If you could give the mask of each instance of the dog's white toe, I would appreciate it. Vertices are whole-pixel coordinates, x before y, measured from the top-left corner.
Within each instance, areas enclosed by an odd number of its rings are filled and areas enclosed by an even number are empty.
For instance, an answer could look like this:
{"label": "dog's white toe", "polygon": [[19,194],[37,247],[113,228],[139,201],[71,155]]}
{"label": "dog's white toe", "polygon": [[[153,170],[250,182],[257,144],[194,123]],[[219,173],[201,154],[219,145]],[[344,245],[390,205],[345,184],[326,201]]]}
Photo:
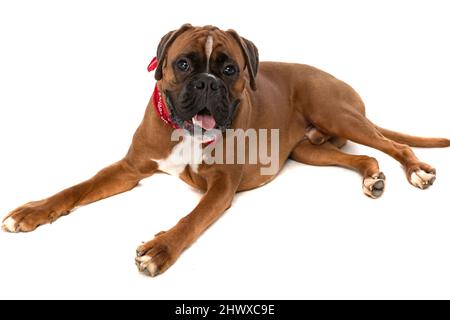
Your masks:
{"label": "dog's white toe", "polygon": [[145,255],[140,257],[136,257],[136,265],[137,265],[140,272],[148,273],[152,278],[158,274],[158,269],[157,265],[153,262],[151,257],[147,255]]}
{"label": "dog's white toe", "polygon": [[3,230],[9,232],[15,232],[16,230],[16,226],[15,228],[16,221],[12,218],[14,217],[9,217],[3,222],[2,227]]}
{"label": "dog's white toe", "polygon": [[436,174],[434,173],[428,173],[422,170],[417,170],[412,173],[410,178],[411,184],[421,189],[425,189],[432,185],[434,182],[436,178]]}

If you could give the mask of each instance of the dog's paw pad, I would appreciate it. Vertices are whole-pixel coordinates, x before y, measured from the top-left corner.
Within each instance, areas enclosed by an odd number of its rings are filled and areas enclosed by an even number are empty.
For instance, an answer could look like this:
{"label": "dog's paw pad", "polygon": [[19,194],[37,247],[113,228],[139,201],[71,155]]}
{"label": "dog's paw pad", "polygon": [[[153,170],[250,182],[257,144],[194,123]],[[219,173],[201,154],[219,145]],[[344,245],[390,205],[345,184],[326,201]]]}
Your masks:
{"label": "dog's paw pad", "polygon": [[383,193],[385,188],[385,175],[381,172],[369,177],[364,178],[363,183],[363,192],[368,196],[372,198],[376,198],[380,197]]}
{"label": "dog's paw pad", "polygon": [[434,183],[436,179],[436,174],[433,172],[427,172],[423,170],[419,169],[411,173],[410,180],[411,184],[418,188],[422,189],[426,189]]}

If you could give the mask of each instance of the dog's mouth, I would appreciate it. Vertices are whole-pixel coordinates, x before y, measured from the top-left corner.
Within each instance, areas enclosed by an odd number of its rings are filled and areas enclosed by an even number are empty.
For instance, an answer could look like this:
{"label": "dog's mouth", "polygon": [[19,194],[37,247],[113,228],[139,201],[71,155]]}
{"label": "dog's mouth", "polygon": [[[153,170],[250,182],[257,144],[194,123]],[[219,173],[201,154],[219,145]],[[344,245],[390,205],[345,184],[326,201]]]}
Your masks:
{"label": "dog's mouth", "polygon": [[196,114],[191,120],[194,126],[198,126],[202,128],[203,130],[207,131],[215,128],[216,124],[216,122],[213,116],[211,115],[207,109],[204,109],[204,110]]}
{"label": "dog's mouth", "polygon": [[[166,103],[169,110],[171,121],[176,124],[180,128],[186,130],[194,137],[201,137],[203,141],[210,142],[218,139],[226,130],[231,128],[231,125],[235,115],[237,108],[240,103],[240,99],[236,99],[226,108],[217,109],[219,119],[214,116],[206,106],[189,118],[178,115],[177,111],[173,103],[169,92],[165,90],[166,99]],[[190,109],[193,109],[192,105]]]}
{"label": "dog's mouth", "polygon": [[205,108],[199,112],[195,115],[189,120],[184,121],[183,126],[186,129],[190,131],[196,129],[201,130],[202,133],[219,127],[216,126],[216,121],[209,111]]}
{"label": "dog's mouth", "polygon": [[210,142],[218,139],[226,129],[231,128],[231,124],[236,110],[240,102],[240,99],[236,99],[230,106],[232,112],[224,116],[225,120],[217,121],[216,119],[206,106],[195,114],[189,119],[185,120],[180,116],[178,114],[170,96],[170,92],[165,91],[166,99],[166,104],[169,110],[171,121],[176,124],[180,128],[186,130],[194,137],[201,137],[204,142]]}
{"label": "dog's mouth", "polygon": [[201,136],[204,143],[212,142],[218,138],[222,133],[223,129],[218,126],[215,119],[209,111],[209,110],[205,108],[199,112],[190,119],[183,122],[183,128],[189,131],[192,136]]}

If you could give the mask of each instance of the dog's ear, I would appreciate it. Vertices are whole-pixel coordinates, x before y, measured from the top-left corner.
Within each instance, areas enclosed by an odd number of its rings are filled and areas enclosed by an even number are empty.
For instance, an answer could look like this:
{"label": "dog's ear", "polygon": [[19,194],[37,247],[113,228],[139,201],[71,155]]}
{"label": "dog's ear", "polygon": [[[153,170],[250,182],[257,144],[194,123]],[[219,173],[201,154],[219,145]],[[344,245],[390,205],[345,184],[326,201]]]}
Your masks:
{"label": "dog's ear", "polygon": [[250,79],[250,85],[252,90],[256,90],[256,82],[255,80],[258,69],[259,63],[259,56],[257,47],[250,41],[238,35],[237,31],[231,30],[226,31],[237,41],[240,46],[242,51],[243,51]]}
{"label": "dog's ear", "polygon": [[157,60],[158,64],[155,73],[155,79],[159,81],[162,77],[162,71],[168,49],[170,46],[178,36],[187,30],[193,27],[189,24],[183,24],[178,30],[174,30],[168,33],[162,37],[160,42],[157,48]]}

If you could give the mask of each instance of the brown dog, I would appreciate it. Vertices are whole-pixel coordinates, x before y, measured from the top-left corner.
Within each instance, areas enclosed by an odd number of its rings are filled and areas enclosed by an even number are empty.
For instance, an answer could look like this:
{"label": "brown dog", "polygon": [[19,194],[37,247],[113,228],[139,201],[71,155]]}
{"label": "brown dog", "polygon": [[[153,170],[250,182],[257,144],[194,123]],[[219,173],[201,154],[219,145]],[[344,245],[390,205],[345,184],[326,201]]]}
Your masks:
{"label": "brown dog", "polygon": [[[339,150],[348,140],[381,150],[398,160],[404,166],[409,183],[423,190],[434,183],[435,168],[418,160],[410,147],[450,147],[450,140],[441,138],[419,138],[391,131],[376,126],[365,117],[364,105],[360,97],[350,86],[322,71],[306,65],[269,62],[259,63],[257,50],[253,43],[241,37],[234,30],[223,31],[211,26],[199,27],[184,25],[180,29],[170,32],[162,38],[157,51],[158,64],[155,74],[157,88],[147,108],[142,122],[135,134],[130,149],[123,159],[97,173],[93,178],[62,191],[46,199],[25,204],[8,214],[3,222],[3,229],[10,232],[29,232],[42,224],[50,223],[75,208],[134,188],[140,180],[158,172],[174,173],[189,184],[206,192],[194,210],[168,231],[157,234],[154,239],[138,247],[136,260],[139,270],[154,276],[167,270],[177,259],[183,250],[195,241],[205,229],[221,216],[230,205],[236,192],[255,188],[271,180],[277,173],[261,174],[264,164],[261,160],[254,164],[236,162],[238,156],[227,146],[225,152],[234,162],[208,164],[202,161],[207,150],[227,141],[226,129],[262,129],[277,130],[277,136],[269,139],[271,143],[279,143],[276,155],[280,165],[288,159],[315,165],[337,165],[356,170],[363,176],[363,192],[374,199],[384,191],[384,175],[380,171],[376,159],[366,156],[346,154]],[[196,147],[200,149],[200,163],[180,158],[180,151],[196,139],[195,130],[211,138],[197,141]],[[173,141],[174,128],[181,128],[184,133],[182,141]],[[253,151],[247,144],[244,151],[247,156]],[[216,149],[211,155],[218,154]]]}

